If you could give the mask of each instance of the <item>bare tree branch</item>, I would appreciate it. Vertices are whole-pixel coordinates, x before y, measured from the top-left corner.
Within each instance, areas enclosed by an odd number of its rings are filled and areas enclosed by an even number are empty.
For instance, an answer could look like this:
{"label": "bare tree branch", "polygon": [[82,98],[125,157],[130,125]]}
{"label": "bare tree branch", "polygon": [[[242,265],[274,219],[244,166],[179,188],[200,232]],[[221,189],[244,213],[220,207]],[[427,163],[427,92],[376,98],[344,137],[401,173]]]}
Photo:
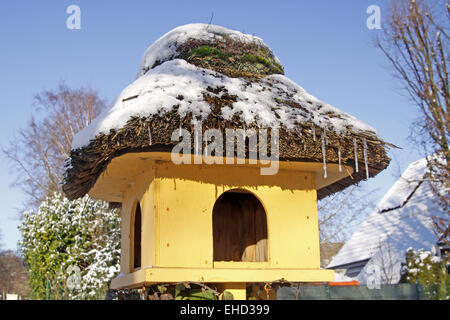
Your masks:
{"label": "bare tree branch", "polygon": [[[436,200],[445,212],[449,213],[450,204],[449,187],[449,168],[450,152],[449,148],[450,132],[450,115],[449,111],[450,93],[447,67],[449,59],[450,9],[448,2],[441,0],[397,0],[391,2],[387,23],[385,23],[382,36],[376,39],[376,44],[387,58],[393,68],[394,75],[400,78],[412,101],[420,112],[420,118],[414,123],[411,133],[411,138],[424,150],[426,155],[433,154],[437,157],[430,157],[428,163],[429,175],[425,178],[430,181],[439,181],[430,184],[435,194]],[[449,219],[440,219],[436,224],[436,231],[440,238],[448,242]]]}
{"label": "bare tree branch", "polygon": [[71,89],[64,84],[60,84],[56,90],[45,90],[34,97],[33,114],[26,127],[20,130],[15,138],[10,142],[9,146],[4,146],[0,149],[9,161],[16,175],[16,180],[13,185],[19,187],[28,197],[26,205],[36,206],[48,195],[60,190],[65,167],[66,158],[69,158],[73,136],[91,122],[105,107],[105,101],[100,98],[96,92],[89,88]]}

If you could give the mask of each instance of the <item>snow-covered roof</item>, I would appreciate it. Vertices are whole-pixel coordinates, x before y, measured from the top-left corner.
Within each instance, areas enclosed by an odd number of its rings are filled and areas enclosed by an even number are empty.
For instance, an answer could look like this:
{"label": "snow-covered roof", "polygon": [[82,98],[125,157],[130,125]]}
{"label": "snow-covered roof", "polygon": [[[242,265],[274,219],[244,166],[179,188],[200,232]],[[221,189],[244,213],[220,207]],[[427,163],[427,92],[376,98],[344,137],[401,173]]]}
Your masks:
{"label": "snow-covered roof", "polygon": [[[89,126],[74,136],[71,149],[77,149],[87,145],[93,139],[101,133],[107,134],[112,129],[120,129],[133,116],[147,117],[153,114],[167,112],[178,106],[181,117],[191,113],[204,119],[211,111],[210,105],[204,100],[204,93],[212,94],[210,88],[222,88],[221,93],[225,92],[238,98],[232,105],[221,110],[223,118],[228,121],[236,113],[241,113],[240,118],[248,124],[256,121],[260,127],[285,127],[292,130],[298,123],[304,123],[309,120],[318,127],[341,134],[350,129],[355,132],[371,132],[376,137],[376,130],[367,124],[344,112],[310,95],[301,87],[285,76],[278,74],[269,75],[260,81],[252,82],[242,78],[233,78],[211,70],[200,68],[181,59],[175,59],[179,53],[180,44],[189,40],[223,41],[228,38],[244,43],[253,43],[271,51],[261,38],[218,26],[198,23],[180,26],[163,35],[147,49],[142,59],[136,81],[124,89],[109,109],[100,114]],[[289,105],[280,105],[280,100],[290,101],[300,105],[305,109],[294,108]],[[184,99],[176,99],[182,95]]]}
{"label": "snow-covered roof", "polygon": [[70,159],[67,163],[63,189],[67,196],[72,199],[82,196],[90,190],[99,176],[113,158],[124,153],[141,151],[150,152],[156,147],[169,153],[174,144],[171,138],[173,132],[181,128],[193,133],[194,125],[200,121],[203,129],[216,129],[222,132],[228,128],[260,130],[270,128],[279,128],[279,158],[294,161],[323,162],[325,170],[327,162],[356,167],[353,175],[318,189],[318,199],[331,194],[359,181],[374,176],[387,167],[389,160],[386,150],[390,145],[379,138],[374,128],[350,115],[310,95],[301,87],[285,76],[283,68],[270,49],[260,38],[217,26],[202,24],[191,24],[174,29],[159,39],[148,48],[141,61],[137,79],[122,91],[110,108],[103,112],[73,138]]}
{"label": "snow-covered roof", "polygon": [[[272,52],[270,48],[264,42],[261,38],[252,35],[246,34],[220,26],[200,23],[194,23],[180,26],[168,32],[153,43],[146,51],[142,59],[137,76],[138,77],[142,76],[156,64],[160,64],[166,61],[171,60],[179,55],[179,45],[190,40],[221,42],[228,38],[232,39],[241,43],[252,44],[263,47]],[[275,56],[275,60],[279,61]]]}
{"label": "snow-covered roof", "polygon": [[395,276],[399,276],[400,265],[404,261],[406,250],[411,247],[415,249],[423,248],[429,250],[436,245],[437,239],[433,229],[432,216],[444,216],[442,210],[435,201],[435,196],[427,180],[423,181],[427,168],[427,159],[422,159],[409,165],[405,171],[379,203],[376,208],[366,219],[333,259],[327,268],[334,268],[359,261],[370,259],[359,275],[358,279],[361,283],[365,283],[374,270],[374,266],[390,265],[391,271]]}
{"label": "snow-covered roof", "polygon": [[351,282],[355,281],[355,278],[349,277],[345,275],[340,272],[336,271],[334,277],[334,282]]}
{"label": "snow-covered roof", "polygon": [[[174,59],[166,62],[150,70],[123,90],[110,109],[103,112],[87,127],[74,136],[71,149],[77,149],[86,145],[97,136],[102,133],[106,134],[112,129],[121,129],[131,117],[145,117],[170,111],[176,107],[181,117],[185,117],[189,112],[198,118],[205,119],[211,112],[210,104],[204,99],[204,93],[219,97],[225,92],[237,99],[232,104],[221,109],[221,117],[226,120],[231,120],[234,114],[239,114],[242,121],[248,124],[255,122],[262,128],[282,126],[291,130],[299,123],[310,121],[315,125],[328,131],[343,133],[348,129],[357,132],[372,132],[376,135],[375,129],[352,116],[320,100],[309,94],[301,87],[285,76],[276,74],[269,75],[257,82],[249,82],[242,78],[232,78],[211,70],[200,68],[181,59]],[[280,100],[288,100],[299,105],[304,108],[294,108],[286,104],[280,104]],[[221,92],[215,93],[207,88],[221,88]]]}

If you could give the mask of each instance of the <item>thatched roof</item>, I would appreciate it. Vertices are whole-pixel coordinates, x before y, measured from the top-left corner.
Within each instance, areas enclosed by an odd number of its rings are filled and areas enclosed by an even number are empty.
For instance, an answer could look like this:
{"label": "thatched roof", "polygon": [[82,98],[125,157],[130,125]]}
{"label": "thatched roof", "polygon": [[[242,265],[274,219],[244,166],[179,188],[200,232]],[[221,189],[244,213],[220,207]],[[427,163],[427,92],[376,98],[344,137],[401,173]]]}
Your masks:
{"label": "thatched roof", "polygon": [[318,190],[318,197],[321,198],[367,178],[366,173],[371,177],[386,168],[390,160],[386,154],[387,144],[380,139],[373,128],[336,108],[313,97],[302,88],[283,75],[283,68],[268,46],[259,38],[216,26],[196,24],[179,27],[157,40],[147,51],[143,58],[136,81],[124,90],[109,110],[103,113],[86,128],[75,136],[63,186],[66,195],[71,199],[83,196],[88,192],[113,158],[131,152],[171,151],[175,143],[171,139],[172,132],[181,127],[193,133],[195,123],[201,121],[203,130],[210,129],[241,128],[258,130],[262,128],[280,128],[279,151],[280,160],[293,161],[340,163],[355,167],[355,149],[357,154],[359,171],[351,176]]}

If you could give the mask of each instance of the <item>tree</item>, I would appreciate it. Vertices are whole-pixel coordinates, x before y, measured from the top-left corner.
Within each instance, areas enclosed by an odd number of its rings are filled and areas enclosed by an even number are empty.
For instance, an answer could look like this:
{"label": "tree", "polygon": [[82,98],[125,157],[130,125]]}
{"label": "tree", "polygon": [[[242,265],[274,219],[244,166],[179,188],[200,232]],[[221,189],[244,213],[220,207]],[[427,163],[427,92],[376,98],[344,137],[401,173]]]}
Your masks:
{"label": "tree", "polygon": [[3,237],[1,229],[0,230],[0,254],[2,251],[3,244],[2,241]]}
{"label": "tree", "polygon": [[369,190],[364,186],[360,185],[353,185],[345,190],[334,194],[319,201],[318,206],[319,231],[320,241],[324,243],[333,242],[340,242],[345,241],[353,230],[354,226],[363,221],[373,206],[373,200],[372,196],[375,191]]}
{"label": "tree", "polygon": [[28,298],[29,290],[27,280],[28,280],[27,271],[23,264],[23,260],[17,253],[10,250],[0,252],[0,292],[4,295],[7,293],[13,293],[18,295],[23,298]]}
{"label": "tree", "polygon": [[[450,5],[442,0],[435,1],[417,0],[398,0],[391,2],[387,22],[383,27],[383,34],[376,40],[377,45],[388,59],[393,69],[395,76],[399,78],[420,116],[412,127],[411,136],[427,155],[434,154],[428,160],[429,173],[427,179],[431,182],[438,202],[445,212],[449,212],[450,205],[449,184],[450,179],[449,170],[450,151],[449,146],[450,133],[449,128],[450,115],[449,111],[450,95],[448,75],[450,22]],[[435,226],[440,239],[448,242],[450,219],[435,218]]]}
{"label": "tree", "polygon": [[28,205],[30,209],[24,213],[21,229],[22,233],[21,247],[26,267],[28,268],[31,297],[37,299],[85,299],[104,298],[110,280],[116,273],[118,268],[120,241],[120,219],[116,210],[111,210],[106,202],[92,200],[88,196],[75,201],[70,201],[61,194],[61,183],[65,170],[65,164],[70,155],[71,145],[74,135],[88,125],[105,108],[105,102],[91,89],[72,89],[62,84],[55,90],[46,90],[35,96],[33,113],[27,127],[21,130],[17,139],[11,142],[11,146],[3,149],[3,153],[7,156],[18,173],[16,185],[24,191],[29,197]]}
{"label": "tree", "polygon": [[450,299],[449,292],[450,280],[446,266],[446,257],[443,258],[432,255],[431,252],[421,249],[416,251],[412,248],[409,248],[406,253],[406,261],[403,265],[401,271],[402,279],[401,277],[401,282],[421,284],[424,288],[425,299]]}
{"label": "tree", "polygon": [[354,229],[370,212],[373,207],[373,190],[368,190],[364,185],[353,185],[345,190],[334,194],[319,201],[318,204],[318,217],[320,245],[321,267],[326,267],[334,256],[339,251]]}
{"label": "tree", "polygon": [[31,295],[32,299],[86,299],[104,299],[110,280],[117,275],[120,268],[120,216],[117,210],[110,210],[108,203],[101,201],[95,201],[86,196],[81,199],[70,201],[58,192],[44,201],[36,212],[32,211],[25,213],[20,229],[22,234],[21,246],[25,263],[29,271]]}
{"label": "tree", "polygon": [[400,270],[399,257],[395,249],[394,245],[388,236],[384,241],[379,241],[378,247],[374,257],[372,257],[376,262],[380,269],[380,274],[379,276],[380,284],[393,284],[398,283],[400,276]]}
{"label": "tree", "polygon": [[74,135],[89,124],[105,107],[105,102],[94,90],[84,88],[72,89],[61,83],[56,90],[45,90],[34,97],[33,113],[26,127],[18,132],[18,136],[13,140],[7,148],[2,147],[2,152],[9,160],[17,175],[14,185],[18,187],[28,195],[27,204],[35,208],[48,196],[50,196],[55,192],[61,191],[61,183],[65,170],[64,165],[70,154],[72,139]]}

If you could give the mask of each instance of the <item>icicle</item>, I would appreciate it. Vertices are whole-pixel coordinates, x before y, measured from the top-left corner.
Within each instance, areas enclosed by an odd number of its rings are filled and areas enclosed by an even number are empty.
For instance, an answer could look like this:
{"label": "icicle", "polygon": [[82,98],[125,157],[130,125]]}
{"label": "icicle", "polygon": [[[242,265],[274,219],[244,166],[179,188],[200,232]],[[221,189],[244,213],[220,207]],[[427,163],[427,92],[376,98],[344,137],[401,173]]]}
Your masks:
{"label": "icicle", "polygon": [[196,148],[195,151],[195,155],[199,156],[198,155],[200,154],[199,151],[200,146],[199,141],[199,137],[197,133],[195,136],[195,144]]}
{"label": "icicle", "polygon": [[339,172],[342,172],[341,157],[341,153],[340,144],[338,147],[338,154],[339,168]]}
{"label": "icicle", "polygon": [[357,141],[355,137],[354,140],[354,146],[355,162],[355,171],[358,172],[359,172],[358,163],[358,156],[357,145]]}
{"label": "icicle", "polygon": [[314,127],[312,128],[313,140],[316,141],[316,132]]}
{"label": "icicle", "polygon": [[149,140],[149,145],[151,146],[152,145],[152,141],[151,128],[149,124],[148,128]]}
{"label": "icicle", "polygon": [[194,125],[194,164],[202,164],[203,160],[202,153],[202,149],[203,145],[202,138],[203,134],[202,129],[202,121],[195,118],[195,119],[192,120],[192,124]]}
{"label": "icicle", "polygon": [[327,178],[327,172],[326,155],[325,139],[324,135],[322,135],[321,140],[322,146],[323,162],[324,174],[324,178]]}
{"label": "icicle", "polygon": [[182,136],[182,127],[180,123],[179,130],[179,138],[183,137]]}
{"label": "icicle", "polygon": [[[200,141],[199,140],[201,133],[197,131],[199,124],[198,126],[198,121],[199,120],[195,119],[194,126],[194,131],[195,139],[194,146],[195,150],[194,152],[197,156],[201,154],[200,149],[201,151],[202,146]],[[200,130],[202,130],[202,125],[200,121]]]}
{"label": "icicle", "polygon": [[364,158],[366,174],[366,178],[369,179],[369,175],[368,162],[367,145],[367,142],[365,138],[363,140],[364,154]]}

